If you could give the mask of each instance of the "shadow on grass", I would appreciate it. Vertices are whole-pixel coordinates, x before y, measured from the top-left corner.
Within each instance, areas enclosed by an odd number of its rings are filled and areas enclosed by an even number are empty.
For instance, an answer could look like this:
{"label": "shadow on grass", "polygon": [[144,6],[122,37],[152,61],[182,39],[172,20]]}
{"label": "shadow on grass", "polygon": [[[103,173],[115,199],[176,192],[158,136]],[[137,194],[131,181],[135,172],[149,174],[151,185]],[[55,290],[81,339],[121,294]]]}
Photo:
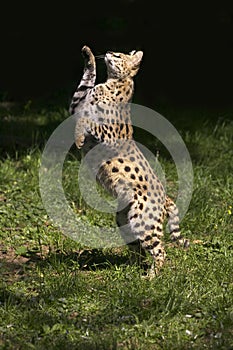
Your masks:
{"label": "shadow on grass", "polygon": [[47,258],[42,261],[43,267],[46,267],[47,264],[58,264],[65,263],[68,267],[76,263],[80,270],[91,271],[110,269],[112,265],[113,266],[120,267],[121,265],[125,265],[129,264],[129,257],[112,251],[106,252],[100,249],[94,249],[90,250],[86,249],[88,250],[83,250],[79,252],[66,253],[59,251],[50,254]]}
{"label": "shadow on grass", "polygon": [[87,249],[75,252],[64,252],[59,250],[52,252],[48,252],[46,255],[38,251],[28,250],[26,252],[19,255],[15,253],[11,248],[8,252],[4,252],[0,254],[1,268],[3,279],[8,282],[18,280],[24,278],[27,274],[26,270],[28,270],[33,267],[45,270],[51,266],[58,267],[63,264],[69,268],[75,265],[79,271],[92,271],[110,269],[112,265],[119,267],[122,265],[129,265],[129,257],[119,252],[106,251],[95,249],[89,250]]}

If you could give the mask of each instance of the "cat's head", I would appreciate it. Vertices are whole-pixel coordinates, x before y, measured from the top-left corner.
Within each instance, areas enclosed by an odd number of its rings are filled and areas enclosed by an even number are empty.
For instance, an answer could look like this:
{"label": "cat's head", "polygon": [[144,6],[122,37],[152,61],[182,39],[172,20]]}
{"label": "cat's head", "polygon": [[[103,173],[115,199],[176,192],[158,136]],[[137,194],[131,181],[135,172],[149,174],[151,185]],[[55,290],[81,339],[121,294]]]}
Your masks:
{"label": "cat's head", "polygon": [[143,56],[143,52],[141,51],[134,51],[136,50],[132,51],[128,54],[118,53],[120,52],[114,52],[108,51],[105,56],[105,61],[107,68],[108,74],[108,78],[123,79],[127,77],[132,77],[136,75],[139,69],[141,60]]}

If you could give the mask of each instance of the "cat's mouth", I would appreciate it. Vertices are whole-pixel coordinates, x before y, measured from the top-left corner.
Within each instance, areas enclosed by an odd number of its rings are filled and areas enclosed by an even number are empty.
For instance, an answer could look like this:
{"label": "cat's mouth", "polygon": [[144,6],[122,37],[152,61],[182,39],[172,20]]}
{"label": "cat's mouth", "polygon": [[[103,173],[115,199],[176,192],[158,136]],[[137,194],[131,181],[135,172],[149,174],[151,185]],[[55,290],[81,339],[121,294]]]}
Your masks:
{"label": "cat's mouth", "polygon": [[106,53],[105,58],[105,62],[110,65],[114,65],[113,64],[111,57],[111,54],[110,53]]}

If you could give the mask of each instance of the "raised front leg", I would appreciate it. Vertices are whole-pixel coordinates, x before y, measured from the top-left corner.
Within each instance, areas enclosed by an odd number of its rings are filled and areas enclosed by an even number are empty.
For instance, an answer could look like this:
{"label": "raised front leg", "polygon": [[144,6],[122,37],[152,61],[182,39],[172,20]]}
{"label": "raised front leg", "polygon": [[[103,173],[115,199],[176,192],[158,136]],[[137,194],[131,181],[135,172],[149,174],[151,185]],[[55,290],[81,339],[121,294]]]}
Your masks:
{"label": "raised front leg", "polygon": [[84,63],[85,63],[83,76],[73,96],[70,106],[69,110],[70,114],[72,114],[76,113],[78,106],[79,102],[85,97],[88,91],[94,87],[96,78],[96,67],[95,58],[91,50],[88,46],[84,46],[82,49],[82,54],[84,58]]}

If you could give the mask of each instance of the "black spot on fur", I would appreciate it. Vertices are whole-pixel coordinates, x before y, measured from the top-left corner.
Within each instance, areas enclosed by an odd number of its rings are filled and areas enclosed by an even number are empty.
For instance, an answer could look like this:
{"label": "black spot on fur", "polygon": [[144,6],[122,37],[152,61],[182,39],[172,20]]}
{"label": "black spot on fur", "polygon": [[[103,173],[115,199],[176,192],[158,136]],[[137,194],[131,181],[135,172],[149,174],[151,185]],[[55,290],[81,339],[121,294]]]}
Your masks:
{"label": "black spot on fur", "polygon": [[[151,236],[149,235],[147,235],[144,239],[144,241],[147,241],[151,240]],[[146,225],[146,227],[147,227],[147,226]]]}
{"label": "black spot on fur", "polygon": [[154,248],[158,246],[160,242],[159,241],[155,241],[154,243],[153,241],[153,248]]}

